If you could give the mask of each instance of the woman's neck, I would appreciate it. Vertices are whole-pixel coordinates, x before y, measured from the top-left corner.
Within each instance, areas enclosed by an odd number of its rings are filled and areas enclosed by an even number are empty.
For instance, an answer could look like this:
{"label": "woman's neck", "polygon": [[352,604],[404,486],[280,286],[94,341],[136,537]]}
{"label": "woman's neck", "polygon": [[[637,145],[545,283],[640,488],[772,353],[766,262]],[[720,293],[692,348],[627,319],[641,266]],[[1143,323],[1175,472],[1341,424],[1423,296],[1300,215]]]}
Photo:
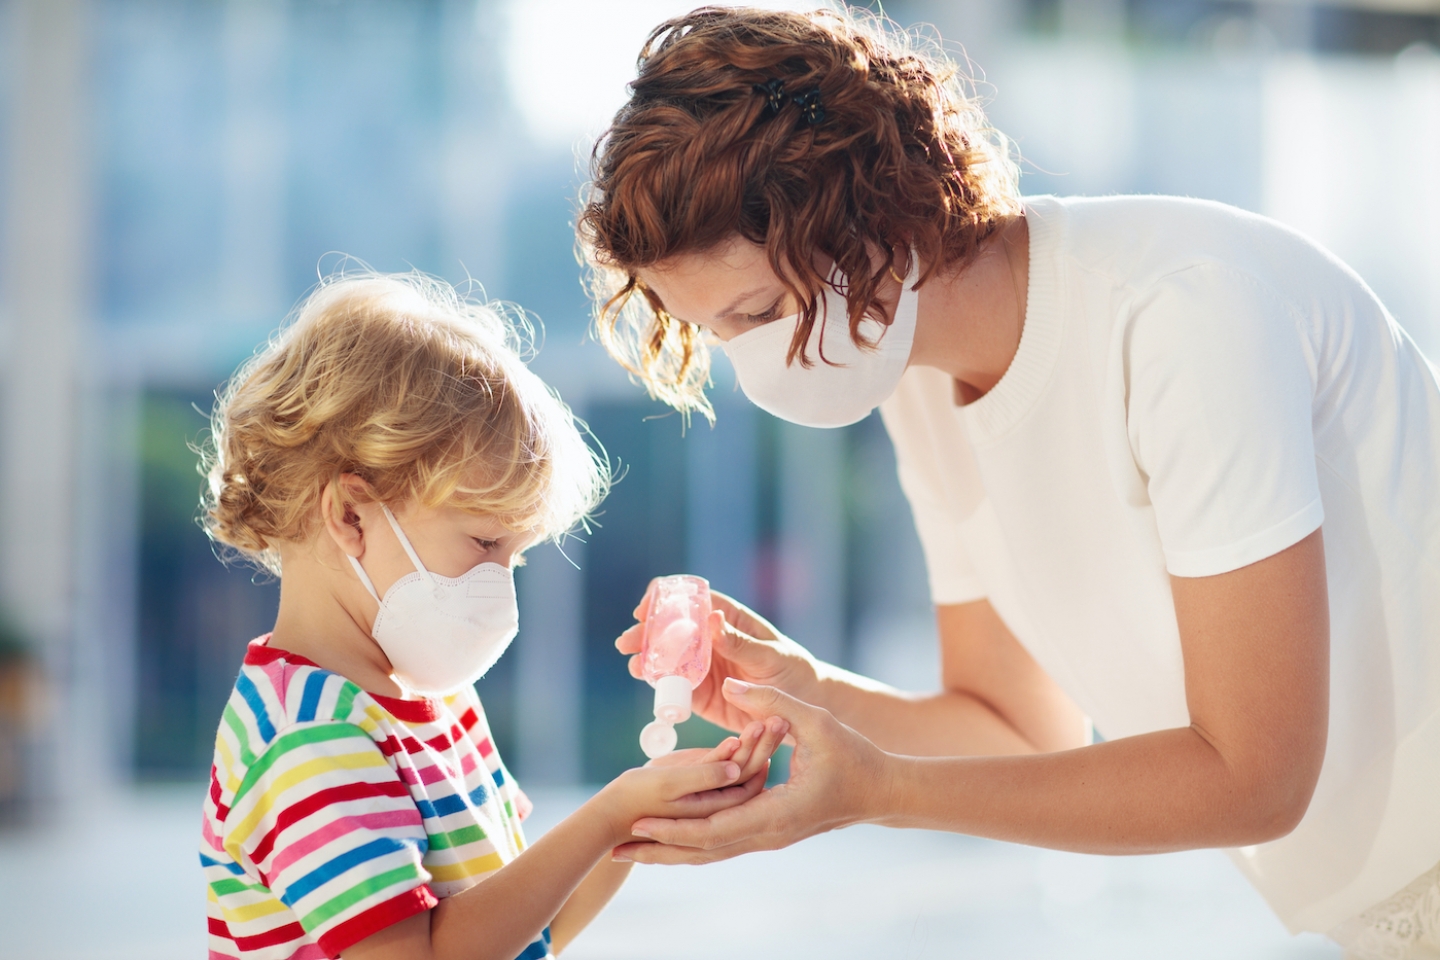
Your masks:
{"label": "woman's neck", "polygon": [[1018,349],[1025,319],[1029,268],[1029,233],[1023,214],[1008,221],[987,240],[976,258],[961,270],[934,275],[919,291],[917,324],[910,364],[937,368],[955,380],[957,403],[971,403],[990,391],[1006,373]]}

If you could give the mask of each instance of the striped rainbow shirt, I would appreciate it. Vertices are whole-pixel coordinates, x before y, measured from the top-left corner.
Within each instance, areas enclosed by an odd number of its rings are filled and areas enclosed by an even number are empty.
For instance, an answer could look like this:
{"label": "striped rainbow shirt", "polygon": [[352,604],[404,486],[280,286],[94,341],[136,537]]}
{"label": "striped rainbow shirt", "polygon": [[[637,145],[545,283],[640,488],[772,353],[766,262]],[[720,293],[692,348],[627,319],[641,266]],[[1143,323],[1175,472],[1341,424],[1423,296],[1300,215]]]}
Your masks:
{"label": "striped rainbow shirt", "polygon": [[[406,701],[373,694],[301,657],[267,646],[265,636],[251,643],[220,724],[202,828],[201,863],[207,878],[210,960],[304,960],[337,956],[349,946],[474,884],[517,856],[525,845],[517,808],[525,804],[495,750],[478,696],[469,687],[442,700]],[[519,960],[550,958],[548,928],[520,954]]]}

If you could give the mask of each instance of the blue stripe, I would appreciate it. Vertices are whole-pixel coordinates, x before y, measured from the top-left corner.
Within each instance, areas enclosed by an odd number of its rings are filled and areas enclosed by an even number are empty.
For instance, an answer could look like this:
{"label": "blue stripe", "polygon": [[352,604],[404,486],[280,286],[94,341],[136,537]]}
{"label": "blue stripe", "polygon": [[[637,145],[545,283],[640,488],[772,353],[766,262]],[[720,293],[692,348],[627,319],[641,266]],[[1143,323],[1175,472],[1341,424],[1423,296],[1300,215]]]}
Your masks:
{"label": "blue stripe", "polygon": [[517,956],[516,960],[543,960],[550,955],[550,951],[548,945],[548,928],[546,928],[546,936],[542,939],[536,940],[526,947],[522,953]]}
{"label": "blue stripe", "polygon": [[498,768],[492,773],[492,777],[497,787],[503,786],[506,780],[503,768]]}
{"label": "blue stripe", "polygon": [[215,860],[202,853],[200,857],[202,868],[207,867],[219,866],[224,868],[233,874],[240,874],[244,873],[244,869],[237,863],[233,862],[223,862]]}
{"label": "blue stripe", "polygon": [[324,685],[330,674],[317,670],[309,675],[306,680],[299,712],[297,718],[297,722],[309,722],[315,719],[320,697],[323,691]]}
{"label": "blue stripe", "polygon": [[483,806],[486,802],[490,793],[483,782],[470,792],[469,796],[472,804],[477,807]]}
{"label": "blue stripe", "polygon": [[254,715],[261,741],[268,744],[275,736],[275,730],[268,718],[268,713],[264,702],[259,692],[249,677],[242,671],[239,675],[236,682],[236,689],[241,695],[252,711]]}
{"label": "blue stripe", "polygon": [[381,837],[353,849],[334,858],[287,886],[281,898],[286,905],[293,908],[295,903],[325,883],[342,874],[353,867],[390,854],[414,849],[415,845],[412,841],[386,837]]}
{"label": "blue stripe", "polygon": [[423,818],[440,818],[469,809],[465,796],[458,794],[452,794],[432,801],[424,799],[415,799],[414,801]]}

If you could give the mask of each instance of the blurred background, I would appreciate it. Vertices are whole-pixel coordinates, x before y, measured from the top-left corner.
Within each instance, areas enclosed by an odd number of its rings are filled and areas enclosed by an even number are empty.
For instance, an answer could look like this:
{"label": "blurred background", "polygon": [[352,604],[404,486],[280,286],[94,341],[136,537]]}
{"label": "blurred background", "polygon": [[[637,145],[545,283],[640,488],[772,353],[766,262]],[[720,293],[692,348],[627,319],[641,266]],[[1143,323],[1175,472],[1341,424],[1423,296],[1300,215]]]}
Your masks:
{"label": "blurred background", "polygon": [[[524,305],[544,326],[536,367],[588,423],[622,476],[586,542],[534,550],[520,577],[522,634],[479,687],[506,761],[555,815],[641,757],[636,740],[652,697],[611,647],[650,576],[686,570],[743,599],[821,656],[911,689],[935,688],[937,655],[919,548],[878,417],[838,432],[794,428],[748,406],[716,357],[717,426],[690,426],[647,399],[587,336],[589,312],[574,256],[572,222],[591,144],[620,102],[646,31],[692,3],[658,0],[0,0],[0,821],[0,957],[191,956],[203,948],[199,876],[191,856],[217,719],[246,644],[273,621],[278,584],[248,567],[218,563],[198,524],[195,454],[216,389],[320,277],[352,257],[383,271],[417,268]],[[1026,194],[1172,193],[1215,199],[1274,216],[1314,236],[1355,267],[1432,357],[1440,356],[1440,9],[1436,0],[891,0],[882,10],[901,25],[936,31],[975,76],[994,122],[1018,144]],[[1318,938],[1291,940],[1217,855],[1103,862],[953,838],[920,844],[849,830],[867,857],[938,858],[949,866],[896,884],[1003,875],[1006,908],[918,905],[908,895],[851,926],[815,921],[833,956],[861,955],[864,923],[898,926],[880,956],[1152,956],[1163,942],[1172,956],[1332,956]],[[58,946],[45,915],[82,844],[135,878],[124,895],[98,881],[91,891],[107,920],[73,925]],[[669,872],[630,885],[615,916],[649,917],[680,890],[724,911],[757,866]],[[771,856],[816,905],[849,840]],[[604,919],[586,956],[649,956]],[[719,735],[696,720],[682,728],[691,744]],[[771,943],[796,925],[777,921]]]}

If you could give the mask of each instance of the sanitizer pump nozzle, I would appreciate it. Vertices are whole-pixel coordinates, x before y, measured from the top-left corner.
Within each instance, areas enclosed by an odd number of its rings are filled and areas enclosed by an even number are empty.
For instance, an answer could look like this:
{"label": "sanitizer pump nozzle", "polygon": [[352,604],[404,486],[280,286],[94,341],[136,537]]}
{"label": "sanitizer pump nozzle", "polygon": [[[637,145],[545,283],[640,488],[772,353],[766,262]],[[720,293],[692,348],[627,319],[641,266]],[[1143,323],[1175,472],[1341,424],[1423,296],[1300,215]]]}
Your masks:
{"label": "sanitizer pump nozzle", "polygon": [[640,744],[647,757],[653,759],[670,753],[678,742],[674,725],[691,717],[692,691],[708,673],[711,659],[711,643],[708,627],[711,607],[708,583],[703,578],[686,575],[660,577],[653,581],[647,596],[641,655],[641,676],[655,688],[654,714],[656,719],[644,727],[640,736]]}

